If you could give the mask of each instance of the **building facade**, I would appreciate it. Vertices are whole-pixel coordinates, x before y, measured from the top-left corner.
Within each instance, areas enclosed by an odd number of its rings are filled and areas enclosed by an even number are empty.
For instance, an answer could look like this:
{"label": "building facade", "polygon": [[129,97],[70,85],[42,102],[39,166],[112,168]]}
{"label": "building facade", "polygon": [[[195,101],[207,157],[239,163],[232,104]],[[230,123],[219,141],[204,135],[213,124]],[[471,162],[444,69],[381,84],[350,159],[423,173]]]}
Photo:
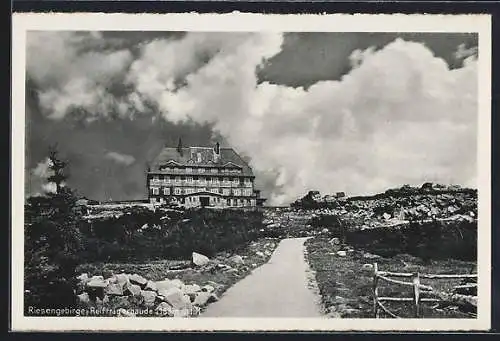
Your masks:
{"label": "building facade", "polygon": [[213,147],[182,147],[180,143],[178,147],[167,147],[163,149],[148,169],[147,178],[148,197],[150,203],[160,203],[174,202],[189,207],[209,206],[216,207],[243,207],[260,206],[264,201],[260,196],[260,192],[254,188],[255,177],[249,165],[231,148],[220,148],[218,143]]}

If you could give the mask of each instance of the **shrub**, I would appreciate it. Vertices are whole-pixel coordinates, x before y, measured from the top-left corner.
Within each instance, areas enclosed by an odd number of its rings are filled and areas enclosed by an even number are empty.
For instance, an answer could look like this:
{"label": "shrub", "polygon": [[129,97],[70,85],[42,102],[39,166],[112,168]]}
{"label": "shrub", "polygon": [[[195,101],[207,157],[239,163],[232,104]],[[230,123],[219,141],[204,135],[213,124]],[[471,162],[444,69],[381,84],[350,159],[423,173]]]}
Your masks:
{"label": "shrub", "polygon": [[450,258],[468,261],[474,261],[477,257],[477,222],[464,221],[460,221],[444,222],[440,221],[424,222],[412,222],[407,226],[378,228],[363,230],[351,231],[346,234],[347,241],[354,246],[360,247],[381,255],[389,257],[399,254],[405,253],[422,258],[423,260],[438,259],[446,259]]}
{"label": "shrub", "polygon": [[25,262],[24,266],[25,274],[25,310],[30,306],[41,308],[71,307],[75,305],[72,289],[74,284],[75,270],[78,263],[78,255],[81,251],[82,243],[82,237],[77,224],[79,219],[74,210],[74,206],[76,199],[72,191],[63,187],[55,194],[28,198],[25,208]]}
{"label": "shrub", "polygon": [[92,222],[82,222],[81,228],[85,235],[85,250],[81,255],[85,261],[140,261],[163,258],[176,259],[184,259],[190,257],[193,250],[210,256],[221,250],[231,250],[257,238],[262,227],[262,212],[254,211],[206,209],[191,209],[181,213],[174,211],[166,213],[167,219],[161,219],[164,213],[133,208],[118,218],[111,218],[104,220]]}

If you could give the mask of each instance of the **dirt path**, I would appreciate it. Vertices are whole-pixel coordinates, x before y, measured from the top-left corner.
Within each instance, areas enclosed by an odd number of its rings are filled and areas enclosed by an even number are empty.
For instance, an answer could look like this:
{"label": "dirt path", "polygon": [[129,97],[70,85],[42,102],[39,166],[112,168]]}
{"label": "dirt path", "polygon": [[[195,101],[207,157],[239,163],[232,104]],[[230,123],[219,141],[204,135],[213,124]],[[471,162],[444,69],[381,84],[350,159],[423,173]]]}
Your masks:
{"label": "dirt path", "polygon": [[307,264],[304,258],[304,243],[307,238],[294,238],[282,240],[273,254],[269,262],[256,269],[248,276],[227,290],[219,301],[209,305],[201,317],[322,317],[319,306],[319,296],[311,288],[311,275]]}

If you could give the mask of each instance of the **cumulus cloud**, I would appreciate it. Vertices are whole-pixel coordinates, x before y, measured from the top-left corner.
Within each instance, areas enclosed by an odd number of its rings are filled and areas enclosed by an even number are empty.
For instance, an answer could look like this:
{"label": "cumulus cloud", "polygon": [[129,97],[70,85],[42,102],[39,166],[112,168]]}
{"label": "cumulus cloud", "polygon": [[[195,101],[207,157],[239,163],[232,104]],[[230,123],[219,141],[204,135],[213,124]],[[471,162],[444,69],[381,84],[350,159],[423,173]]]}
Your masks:
{"label": "cumulus cloud", "polygon": [[[323,193],[345,191],[350,194],[362,194],[384,190],[388,187],[432,181],[443,183],[475,184],[476,169],[477,81],[477,62],[473,53],[464,58],[463,67],[452,69],[423,44],[398,39],[379,49],[355,50],[350,58],[352,69],[339,80],[318,82],[307,88],[287,86],[258,81],[256,71],[281,50],[284,35],[263,33],[189,33],[180,40],[156,40],[142,45],[138,56],[132,63],[126,54],[119,56],[111,52],[99,54],[99,61],[116,59],[113,67],[86,75],[72,67],[67,72],[76,72],[76,77],[67,77],[38,70],[43,76],[64,87],[44,92],[50,98],[50,91],[57,91],[44,107],[51,107],[57,117],[66,114],[70,105],[97,108],[95,102],[105,107],[117,105],[116,97],[110,98],[106,87],[98,88],[111,75],[126,72],[125,81],[129,91],[121,100],[122,111],[143,111],[146,103],[153,104],[164,119],[174,122],[209,122],[235,149],[249,157],[261,183],[270,185],[263,191],[268,193],[271,205],[290,202],[310,189],[320,189]],[[90,65],[85,60],[90,57],[67,48],[65,52],[74,58],[77,65]],[[87,86],[88,81],[95,82],[93,87]],[[108,76],[101,77],[101,72],[108,72]]]}
{"label": "cumulus cloud", "polygon": [[[380,191],[390,186],[408,183],[421,184],[424,180],[448,183],[473,183],[476,173],[475,158],[477,106],[476,99],[476,62],[470,59],[462,68],[451,70],[444,60],[435,57],[431,51],[422,44],[398,39],[379,50],[355,51],[351,59],[354,68],[339,81],[321,81],[306,89],[257,82],[255,71],[263,61],[279,52],[282,39],[279,35],[254,34],[237,41],[224,41],[234,48],[228,51],[223,48],[205,65],[188,74],[185,85],[179,89],[152,94],[144,88],[136,87],[140,94],[156,101],[164,116],[170,120],[183,120],[189,117],[199,121],[215,122],[215,127],[237,149],[251,157],[254,168],[262,174],[277,172],[276,186],[281,190],[271,194],[271,204],[289,202],[309,189],[318,188],[325,192],[342,190],[355,194]],[[149,62],[148,67],[153,70],[156,66]]]}
{"label": "cumulus cloud", "polygon": [[36,194],[47,193],[56,193],[56,185],[52,182],[48,182],[48,178],[53,175],[53,171],[50,168],[52,164],[51,159],[47,158],[37,163],[36,167],[31,170],[32,179],[31,184],[32,185],[31,192]]}
{"label": "cumulus cloud", "polygon": [[468,58],[472,56],[477,56],[478,50],[477,46],[469,48],[466,48],[465,44],[460,44],[454,54],[455,58],[461,60],[459,59],[464,59]]}
{"label": "cumulus cloud", "polygon": [[134,163],[135,162],[135,158],[133,156],[116,152],[109,152],[106,154],[106,158],[114,161],[114,162],[128,166]]}
{"label": "cumulus cloud", "polygon": [[86,111],[91,121],[94,115],[105,116],[116,110],[121,113],[120,109],[123,105],[119,98],[110,93],[109,88],[125,71],[132,60],[132,53],[127,49],[111,51],[99,50],[104,44],[102,36],[94,33],[52,32],[42,31],[44,32],[30,32],[27,36],[27,74],[37,85],[40,90],[38,95],[40,105],[48,117],[61,120],[69,111],[76,109],[82,109]]}

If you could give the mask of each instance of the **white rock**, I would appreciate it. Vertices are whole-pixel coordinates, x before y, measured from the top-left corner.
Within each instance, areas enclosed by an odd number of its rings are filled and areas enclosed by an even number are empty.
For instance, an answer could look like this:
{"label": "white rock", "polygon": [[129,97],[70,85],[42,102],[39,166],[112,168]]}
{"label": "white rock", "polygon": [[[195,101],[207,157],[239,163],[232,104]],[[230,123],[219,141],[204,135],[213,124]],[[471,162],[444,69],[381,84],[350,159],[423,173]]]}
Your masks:
{"label": "white rock", "polygon": [[139,296],[141,293],[141,288],[140,286],[135,284],[127,283],[125,286],[125,293],[129,294],[133,296]]}
{"label": "white rock", "polygon": [[109,282],[109,281],[102,279],[102,276],[97,276],[101,278],[93,278],[85,285],[90,288],[104,288],[108,286]]}
{"label": "white rock", "polygon": [[141,290],[141,296],[143,297],[145,306],[150,307],[154,305],[157,296],[156,292],[152,291]]}
{"label": "white rock", "polygon": [[78,279],[82,282],[87,282],[89,279],[89,277],[87,273],[82,273],[81,275],[77,276],[77,280]]}
{"label": "white rock", "polygon": [[196,252],[193,252],[192,255],[192,262],[197,266],[201,266],[205,265],[209,262],[209,258],[206,256]]}
{"label": "white rock", "polygon": [[215,290],[213,286],[211,285],[206,285],[202,287],[201,290],[202,291],[211,293]]}
{"label": "white rock", "polygon": [[167,316],[171,317],[174,316],[174,310],[172,306],[166,302],[162,302],[156,307],[155,311],[158,315],[163,316]]}
{"label": "white rock", "polygon": [[157,281],[156,280],[155,285],[158,291],[163,290],[167,290],[176,287],[177,287],[175,282],[174,284],[170,279],[166,279],[162,281]]}
{"label": "white rock", "polygon": [[90,298],[88,293],[86,292],[83,293],[79,295],[77,295],[78,299],[80,303],[88,303],[90,302]]}
{"label": "white rock", "polygon": [[143,286],[147,284],[148,280],[141,276],[137,274],[134,274],[129,277],[129,281],[134,284],[139,284],[137,285]]}
{"label": "white rock", "polygon": [[145,290],[156,291],[158,290],[155,282],[149,280],[146,285],[145,288]]}
{"label": "white rock", "polygon": [[183,287],[183,291],[185,294],[189,294],[194,293],[201,291],[201,287],[199,285],[195,284],[190,284],[192,285],[186,285]]}
{"label": "white rock", "polygon": [[191,306],[191,301],[189,297],[190,296],[184,295],[184,294],[180,289],[176,288],[171,288],[164,293],[164,300],[169,304],[176,310],[178,310],[188,308]]}
{"label": "white rock", "polygon": [[117,296],[119,296],[123,295],[123,288],[121,284],[117,283],[111,283],[106,287],[104,292],[108,295]]}
{"label": "white rock", "polygon": [[344,257],[347,255],[346,251],[340,250],[342,251],[337,251],[337,253],[335,253],[339,256]]}
{"label": "white rock", "polygon": [[238,255],[235,255],[230,258],[230,261],[235,264],[240,265],[244,264],[244,261],[242,257]]}
{"label": "white rock", "polygon": [[211,293],[207,292],[199,292],[197,294],[193,304],[199,306],[203,306],[209,303],[214,302],[218,300],[217,296]]}
{"label": "white rock", "polygon": [[373,270],[374,267],[373,264],[363,264],[362,266],[362,270],[368,271]]}

